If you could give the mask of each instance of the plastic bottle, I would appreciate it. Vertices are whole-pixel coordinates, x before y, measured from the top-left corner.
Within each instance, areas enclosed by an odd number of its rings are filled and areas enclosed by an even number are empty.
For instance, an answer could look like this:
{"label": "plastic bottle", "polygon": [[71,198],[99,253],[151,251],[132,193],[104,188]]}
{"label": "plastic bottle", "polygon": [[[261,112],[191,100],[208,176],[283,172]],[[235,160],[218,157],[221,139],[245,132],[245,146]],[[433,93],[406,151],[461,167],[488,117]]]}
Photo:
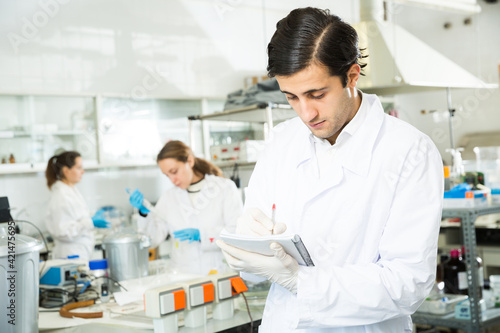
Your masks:
{"label": "plastic bottle", "polygon": [[443,280],[445,284],[445,293],[457,294],[468,295],[468,282],[467,277],[466,266],[464,262],[460,258],[460,251],[457,249],[452,249],[450,252],[450,259],[444,263],[443,268]]}
{"label": "plastic bottle", "polygon": [[101,292],[101,285],[109,283],[108,282],[107,276],[108,278],[109,276],[109,270],[108,266],[107,259],[98,259],[96,260],[90,260],[89,263],[89,270],[90,268],[89,274],[94,277],[95,277],[95,283],[93,284],[98,292]]}
{"label": "plastic bottle", "polygon": [[444,175],[444,191],[448,191],[451,189],[450,184],[450,168],[449,166],[445,166],[443,167]]}
{"label": "plastic bottle", "polygon": [[[477,279],[479,284],[477,289],[478,289],[479,300],[483,298],[484,278],[484,273],[483,262],[481,258],[477,256],[476,258],[477,272]],[[461,259],[466,265],[466,259],[465,248],[466,247],[462,246],[462,255]]]}

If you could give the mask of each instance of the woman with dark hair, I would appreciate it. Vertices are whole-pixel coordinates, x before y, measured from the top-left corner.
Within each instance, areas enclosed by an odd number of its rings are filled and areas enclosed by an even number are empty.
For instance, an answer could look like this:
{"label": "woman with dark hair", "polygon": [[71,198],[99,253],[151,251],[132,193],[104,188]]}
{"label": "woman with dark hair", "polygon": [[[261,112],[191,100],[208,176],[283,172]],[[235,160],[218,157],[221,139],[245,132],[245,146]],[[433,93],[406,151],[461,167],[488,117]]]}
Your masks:
{"label": "woman with dark hair", "polygon": [[144,232],[152,238],[152,247],[156,247],[171,233],[173,238],[170,256],[174,267],[182,271],[199,274],[207,274],[212,270],[223,271],[228,268],[223,261],[223,256],[219,248],[215,245],[215,241],[223,228],[233,230],[237,219],[242,214],[242,203],[240,194],[232,181],[223,177],[220,169],[204,159],[195,157],[190,148],[181,141],[170,141],[162,148],[157,157],[157,163],[161,170],[175,186],[164,193],[159,199],[155,207],[154,213],[149,211],[143,204],[143,194],[136,189],[129,198],[133,207],[138,208],[141,216],[145,217]]}
{"label": "woman with dark hair", "polygon": [[48,230],[54,239],[53,258],[65,258],[71,255],[78,255],[80,259],[89,260],[91,256],[94,245],[93,227],[110,228],[110,223],[106,221],[103,215],[103,211],[98,211],[91,219],[89,210],[85,201],[75,185],[80,182],[84,172],[81,155],[77,152],[73,151],[67,151],[61,154],[53,156],[49,159],[45,173],[48,187],[51,191],[51,196],[46,217],[46,225]]}

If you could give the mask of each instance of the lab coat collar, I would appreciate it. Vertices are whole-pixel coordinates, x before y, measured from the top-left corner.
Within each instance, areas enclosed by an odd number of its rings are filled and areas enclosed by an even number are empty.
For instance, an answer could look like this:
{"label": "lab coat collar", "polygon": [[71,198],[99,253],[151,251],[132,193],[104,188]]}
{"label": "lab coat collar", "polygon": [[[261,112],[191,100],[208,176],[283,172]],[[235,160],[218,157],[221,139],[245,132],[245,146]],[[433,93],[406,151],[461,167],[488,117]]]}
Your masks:
{"label": "lab coat collar", "polygon": [[384,120],[384,113],[380,101],[376,95],[368,94],[363,94],[363,99],[367,104],[364,112],[366,112],[364,120],[348,140],[346,140],[344,150],[343,148],[342,161],[343,167],[361,176],[366,176],[370,166],[374,146]]}
{"label": "lab coat collar", "polygon": [[[366,176],[369,169],[372,156],[373,147],[383,122],[384,114],[380,101],[376,95],[363,93],[363,103],[367,103],[365,110],[366,114],[359,114],[364,118],[362,122],[348,128],[349,132],[345,137],[345,142],[342,142],[343,148],[341,149],[342,153],[338,155],[341,166],[361,176]],[[314,137],[306,125],[301,122],[298,132],[294,139],[292,144],[296,147],[296,166],[298,167],[315,156],[314,147],[315,141]],[[350,125],[348,124],[343,131]],[[336,183],[341,180],[335,180]]]}
{"label": "lab coat collar", "polygon": [[[175,192],[178,199],[181,207],[186,213],[191,214],[196,214],[198,211],[196,207],[194,207],[189,198],[189,195],[187,190],[178,187],[174,187],[173,191]],[[213,187],[217,185],[218,180],[216,176],[212,175],[206,174],[204,180],[205,178],[204,186],[200,190],[200,195],[204,195],[208,191],[213,190]]]}
{"label": "lab coat collar", "polygon": [[295,119],[300,122],[298,129],[297,134],[291,142],[292,147],[296,147],[292,151],[297,152],[293,154],[296,158],[295,162],[297,168],[303,163],[309,160],[315,156],[314,149],[314,140],[312,134],[309,129],[302,121],[299,117]]}

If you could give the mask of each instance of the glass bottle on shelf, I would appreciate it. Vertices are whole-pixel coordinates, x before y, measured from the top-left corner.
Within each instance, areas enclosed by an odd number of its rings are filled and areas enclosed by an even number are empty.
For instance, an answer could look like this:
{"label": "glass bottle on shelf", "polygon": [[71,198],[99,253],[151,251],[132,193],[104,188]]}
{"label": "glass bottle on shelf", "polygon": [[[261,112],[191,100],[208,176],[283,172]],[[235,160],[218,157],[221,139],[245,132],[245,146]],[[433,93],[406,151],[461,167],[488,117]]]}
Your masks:
{"label": "glass bottle on shelf", "polygon": [[15,163],[16,162],[15,159],[14,155],[11,153],[9,157],[9,163]]}
{"label": "glass bottle on shelf", "polygon": [[461,154],[461,151],[463,151],[463,148],[458,148],[454,149],[446,149],[446,151],[451,153],[452,157],[452,164],[449,176],[450,188],[452,188],[459,184],[463,183],[463,179],[465,174],[463,162]]}
{"label": "glass bottle on shelf", "polygon": [[450,252],[450,259],[445,262],[443,266],[443,280],[445,284],[444,293],[468,295],[468,285],[466,267],[465,263],[461,260],[460,255],[460,251],[457,249],[452,249]]}

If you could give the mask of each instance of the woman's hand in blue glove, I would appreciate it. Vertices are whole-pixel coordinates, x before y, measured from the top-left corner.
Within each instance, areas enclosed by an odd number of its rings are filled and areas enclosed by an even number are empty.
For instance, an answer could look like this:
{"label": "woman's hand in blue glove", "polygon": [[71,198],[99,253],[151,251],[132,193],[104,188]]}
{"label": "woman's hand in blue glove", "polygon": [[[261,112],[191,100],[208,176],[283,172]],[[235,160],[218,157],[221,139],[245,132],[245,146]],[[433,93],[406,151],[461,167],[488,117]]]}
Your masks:
{"label": "woman's hand in blue glove", "polygon": [[109,228],[111,227],[111,223],[107,221],[106,220],[104,216],[104,210],[102,209],[98,211],[95,214],[92,218],[93,223],[95,227],[100,228]]}
{"label": "woman's hand in blue glove", "polygon": [[149,213],[149,210],[143,206],[143,202],[144,198],[143,194],[137,189],[130,195],[129,201],[132,206],[140,210],[141,213],[145,214]]}
{"label": "woman's hand in blue glove", "polygon": [[200,232],[198,229],[194,228],[189,228],[180,230],[173,232],[174,238],[178,239],[181,241],[189,240],[189,243],[192,243],[194,241],[200,241]]}

